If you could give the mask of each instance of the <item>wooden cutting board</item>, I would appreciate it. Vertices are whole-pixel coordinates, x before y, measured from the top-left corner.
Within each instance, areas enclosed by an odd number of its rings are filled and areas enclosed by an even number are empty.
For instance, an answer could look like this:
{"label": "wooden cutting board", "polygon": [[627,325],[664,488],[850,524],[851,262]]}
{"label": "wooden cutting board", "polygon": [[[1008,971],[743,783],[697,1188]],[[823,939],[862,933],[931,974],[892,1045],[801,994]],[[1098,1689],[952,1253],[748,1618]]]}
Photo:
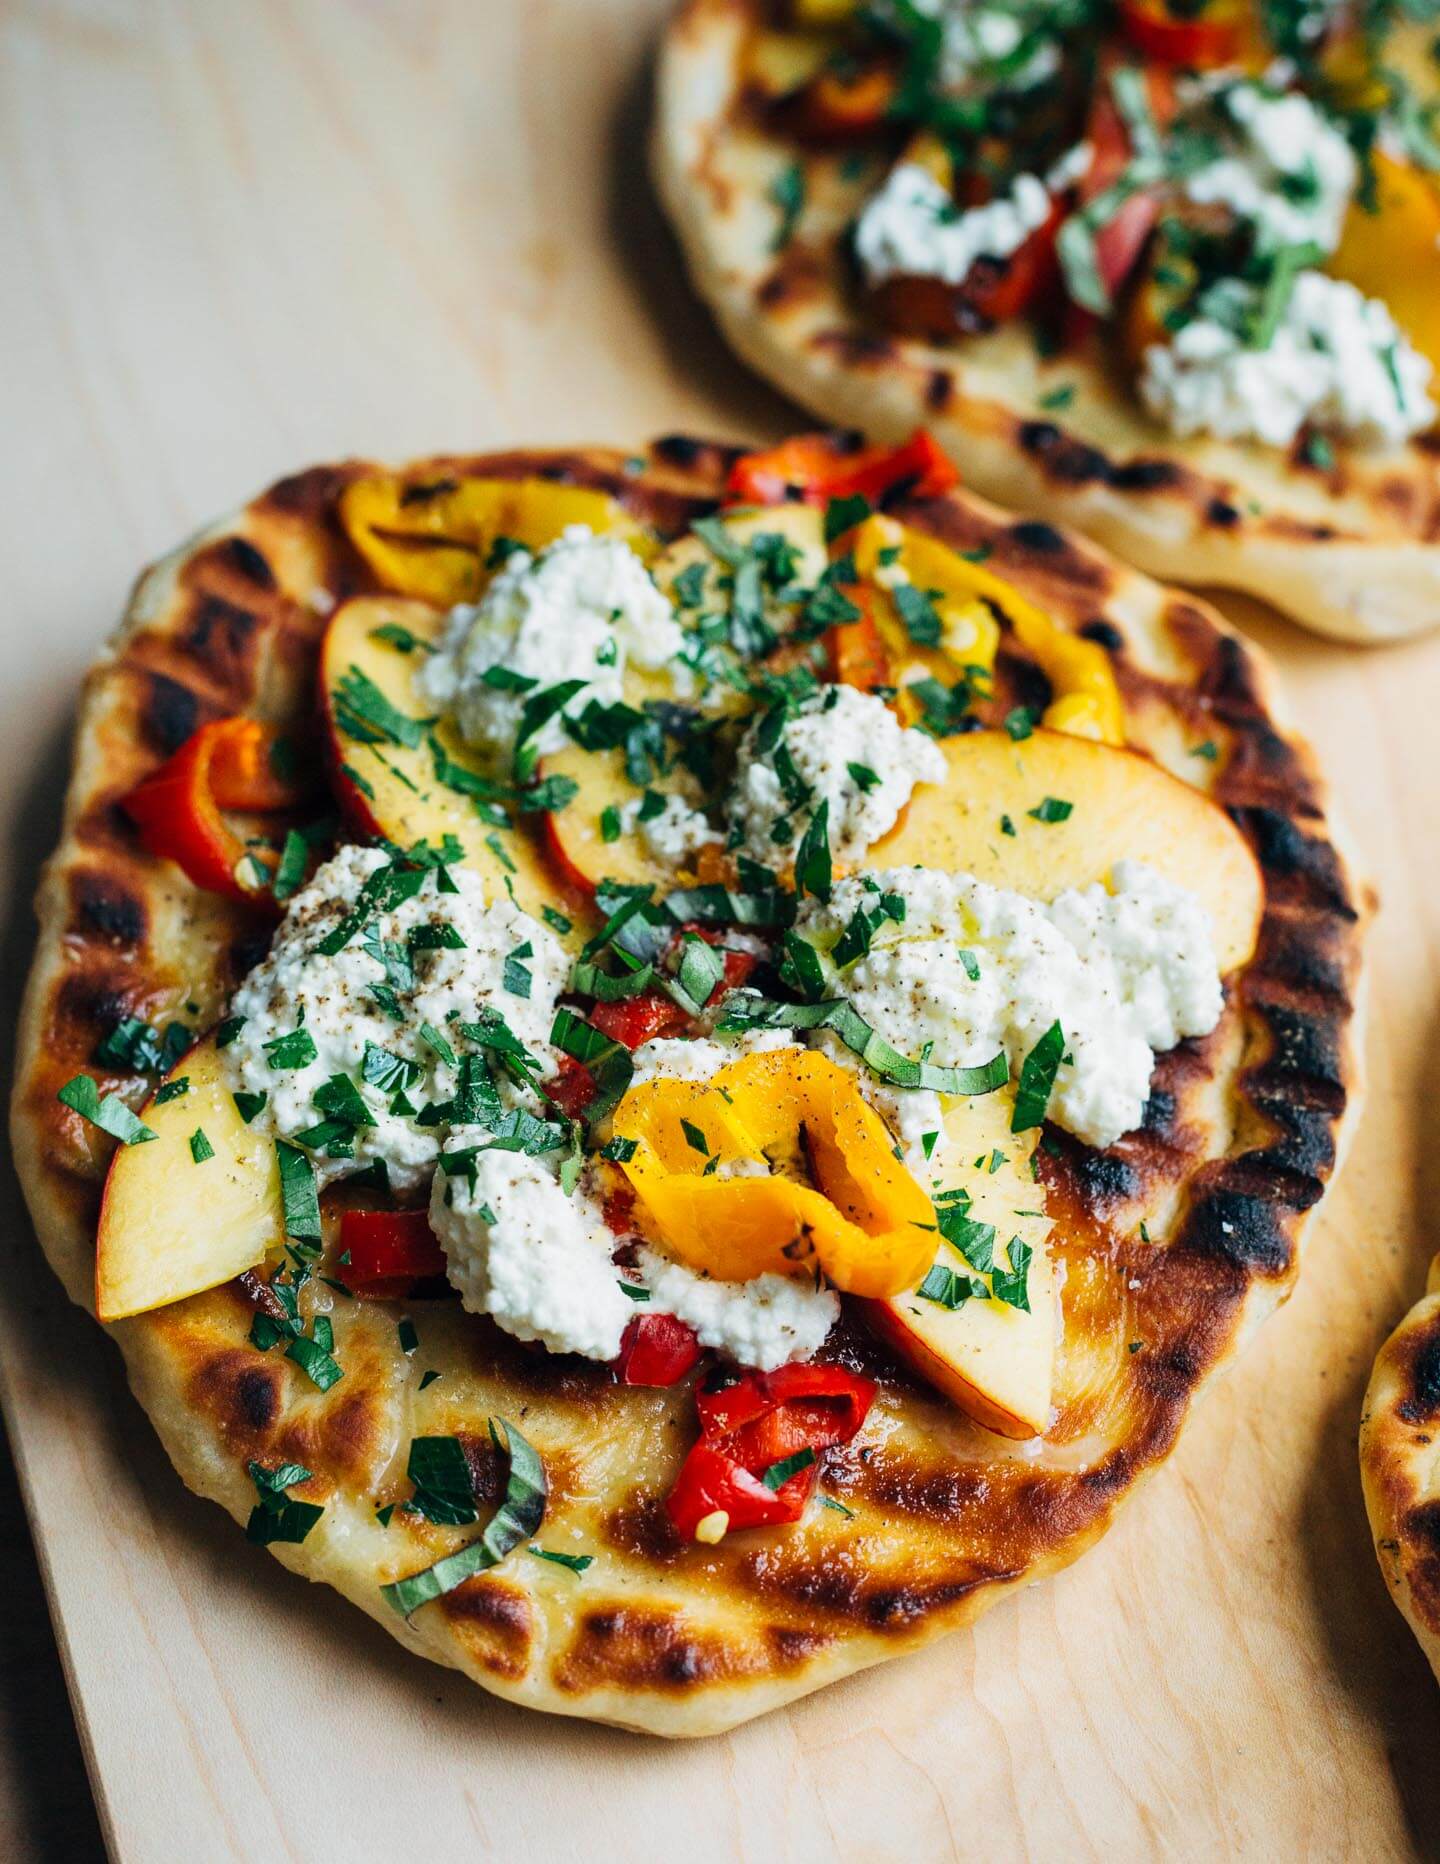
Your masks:
{"label": "wooden cutting board", "polygon": [[[1440,1234],[1440,1152],[1424,1143],[1440,1086],[1439,641],[1366,655],[1318,643],[1253,610],[1244,618],[1284,667],[1298,720],[1325,745],[1340,801],[1386,902],[1373,942],[1370,1099],[1346,1174],[1310,1239],[1303,1284],[1103,1545],[1058,1581],[1008,1601],[975,1629],[711,1744],[675,1746],[525,1714],[405,1655],[357,1612],[282,1571],[172,1475],[98,1330],[60,1299],[12,1192],[4,1232],[0,1383],[102,1819],[119,1859],[427,1856],[608,1860],[1147,1856],[1398,1857],[1440,1850],[1436,1689],[1384,1593],[1369,1546],[1352,1445],[1372,1351],[1417,1291]],[[788,415],[729,359],[684,286],[642,175],[646,59],[663,0],[11,0],[0,12],[0,537],[4,542],[5,988],[9,1026],[32,935],[27,898],[55,829],[72,697],[139,565],[285,470],[352,451],[391,457],[515,441],[632,440],[675,427],[773,437]]]}

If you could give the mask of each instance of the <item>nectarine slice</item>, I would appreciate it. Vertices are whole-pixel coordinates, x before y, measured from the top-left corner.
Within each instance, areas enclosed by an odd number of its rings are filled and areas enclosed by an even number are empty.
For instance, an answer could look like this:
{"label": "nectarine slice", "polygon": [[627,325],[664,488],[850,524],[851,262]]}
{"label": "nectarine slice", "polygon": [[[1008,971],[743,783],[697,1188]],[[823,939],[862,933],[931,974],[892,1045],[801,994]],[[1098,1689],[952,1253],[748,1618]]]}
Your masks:
{"label": "nectarine slice", "polygon": [[[1016,1439],[1042,1434],[1049,1420],[1056,1330],[1055,1276],[1046,1243],[1051,1221],[1043,1214],[1044,1192],[1029,1170],[1035,1135],[1009,1132],[1014,1093],[1009,1088],[953,1103],[945,1115],[944,1154],[952,1160],[928,1187],[935,1194],[962,1186],[971,1199],[966,1214],[977,1223],[994,1226],[994,1258],[1001,1268],[1012,1267],[1009,1248],[1014,1237],[1031,1249],[1027,1283],[1028,1310],[991,1298],[972,1297],[953,1309],[913,1292],[858,1303],[865,1320],[917,1373],[988,1430]],[[990,1283],[994,1276],[979,1275],[950,1242],[938,1243],[933,1267]]]}
{"label": "nectarine slice", "polygon": [[[140,1115],[156,1139],[117,1151],[105,1183],[97,1239],[96,1306],[100,1319],[110,1321],[165,1305],[225,1282],[260,1263],[284,1242],[284,1219],[277,1159],[272,1136],[263,1124],[247,1125],[236,1105],[229,1074],[212,1038],[206,1038],[186,1055],[168,1077],[167,1087],[187,1082],[185,1093],[169,1099],[153,1098]],[[197,1132],[204,1135],[205,1145],[191,1144]]]}
{"label": "nectarine slice", "polygon": [[871,870],[916,865],[966,873],[1042,901],[1106,878],[1117,860],[1138,859],[1197,895],[1212,916],[1220,970],[1228,973],[1254,951],[1263,904],[1263,885],[1254,855],[1235,825],[1217,804],[1140,753],[1041,729],[1017,743],[1006,732],[979,732],[942,741],[950,772],[944,783],[919,785],[897,827],[872,846],[865,865]]}
{"label": "nectarine slice", "polygon": [[[332,778],[349,821],[363,834],[381,836],[403,847],[422,839],[437,845],[449,834],[462,845],[465,863],[484,874],[489,895],[502,896],[508,882],[519,905],[537,915],[546,904],[565,906],[569,900],[527,827],[503,828],[482,812],[483,797],[465,791],[467,779],[479,784],[486,774],[449,722],[435,718],[434,708],[415,687],[415,675],[445,628],[446,614],[426,604],[393,597],[351,599],[337,610],[326,632],[321,659],[321,694]],[[373,743],[346,728],[353,715],[343,696],[356,690],[356,680],[368,682],[402,719],[401,731],[417,740],[413,745],[383,736]]]}

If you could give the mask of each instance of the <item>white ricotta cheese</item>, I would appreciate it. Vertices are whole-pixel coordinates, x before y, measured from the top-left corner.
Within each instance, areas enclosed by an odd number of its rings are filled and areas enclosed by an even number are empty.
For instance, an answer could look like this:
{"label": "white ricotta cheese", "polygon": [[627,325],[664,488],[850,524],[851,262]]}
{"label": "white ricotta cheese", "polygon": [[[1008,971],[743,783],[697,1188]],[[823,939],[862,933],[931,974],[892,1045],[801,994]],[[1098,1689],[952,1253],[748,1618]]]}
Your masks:
{"label": "white ricotta cheese", "polygon": [[933,277],[955,285],[964,281],[978,258],[1004,259],[1017,250],[1050,217],[1052,201],[1044,182],[1035,175],[1021,174],[1005,192],[983,205],[960,210],[940,182],[921,164],[900,162],[859,216],[855,236],[856,252],[872,284],[897,276]]}
{"label": "white ricotta cheese", "polygon": [[632,1058],[632,1086],[655,1078],[695,1082],[709,1081],[722,1068],[745,1055],[794,1046],[794,1038],[787,1030],[753,1030],[727,1042],[706,1037],[684,1038],[654,1038],[635,1049]]}
{"label": "white ricotta cheese", "polygon": [[[587,683],[564,707],[573,716],[592,700],[610,704],[621,699],[626,661],[648,668],[659,667],[679,651],[683,637],[668,600],[660,593],[644,564],[625,541],[575,524],[536,557],[523,550],[512,555],[476,605],[459,605],[451,611],[444,639],[416,678],[423,694],[453,717],[468,742],[498,761],[509,755],[526,695],[485,683],[492,668],[525,677],[540,687],[578,677]],[[558,716],[550,720],[533,741],[542,754],[557,751],[568,741]]]}
{"label": "white ricotta cheese", "polygon": [[[775,764],[779,746],[761,754],[757,740],[766,720],[757,719],[740,746],[737,781],[728,806],[747,853],[773,867],[792,854],[809,820],[822,801],[828,803],[828,836],[835,860],[854,863],[894,825],[918,781],[942,782],[948,766],[937,744],[922,732],[903,727],[882,699],[849,686],[832,685],[798,703],[779,735],[793,765],[792,786],[797,778],[807,795],[798,805],[791,800]],[[777,821],[789,823],[790,840],[778,843],[773,832]],[[858,778],[851,766],[868,774]]]}
{"label": "white ricotta cheese", "polygon": [[1437,409],[1427,392],[1431,363],[1411,346],[1381,301],[1364,297],[1351,283],[1308,270],[1297,276],[1291,300],[1271,343],[1264,349],[1247,348],[1242,331],[1257,301],[1255,288],[1234,280],[1211,289],[1198,317],[1182,327],[1168,344],[1152,345],[1144,353],[1139,389],[1147,408],[1180,435],[1209,432],[1223,439],[1258,439],[1275,446],[1289,446],[1307,421],[1352,441],[1392,445],[1432,424]]}
{"label": "white ricotta cheese", "polygon": [[[524,1154],[490,1149],[476,1154],[473,1181],[437,1170],[432,1188],[430,1221],[446,1252],[448,1277],[468,1311],[491,1316],[501,1328],[519,1340],[540,1342],[550,1350],[608,1362],[618,1353],[622,1334],[636,1307],[621,1290],[612,1258],[614,1240],[595,1202],[581,1189],[567,1197],[551,1168]],[[457,1128],[451,1136],[450,1149],[487,1145],[489,1135],[482,1129]]]}
{"label": "white ricotta cheese", "polygon": [[651,1310],[669,1312],[692,1327],[700,1343],[748,1367],[769,1371],[789,1362],[809,1359],[824,1341],[840,1314],[839,1298],[832,1290],[780,1275],[765,1274],[743,1284],[710,1279],[650,1247],[641,1246],[638,1265],[645,1283],[652,1291]]}
{"label": "white ricotta cheese", "polygon": [[[487,904],[481,877],[461,866],[450,871],[458,892],[440,892],[433,870],[413,897],[374,917],[333,956],[316,949],[357,903],[366,880],[390,862],[382,850],[348,845],[319,869],[310,883],[290,901],[269,954],[235,992],[231,1013],[242,1020],[237,1036],[222,1052],[237,1089],[268,1096],[263,1118],[285,1139],[294,1140],[326,1118],[313,1097],[336,1075],[346,1076],[363,1100],[374,1124],[357,1130],[349,1160],[310,1154],[322,1185],[383,1158],[397,1190],[423,1184],[435,1162],[446,1130],[389,1111],[395,1086],[364,1081],[365,1056],[372,1045],[419,1070],[406,1094],[415,1109],[453,1097],[457,1074],[421,1037],[422,1023],[447,1036],[454,1051],[466,1048],[453,1024],[473,1020],[483,1004],[494,1007],[548,1075],[556,1060],[547,1040],[556,1000],[568,977],[569,960],[552,932],[503,898]],[[408,938],[421,927],[448,925],[463,943],[458,948],[410,948]],[[381,942],[407,952],[414,979],[408,987],[391,984],[379,948]],[[531,980],[527,998],[505,990],[505,960],[530,946],[518,962]],[[304,1031],[299,1047],[314,1058],[290,1067],[271,1045],[296,1031]],[[372,991],[389,983],[400,1015],[389,1015]],[[507,1081],[499,1084],[511,1104],[524,1097]]]}
{"label": "white ricotta cheese", "polygon": [[[940,22],[941,42],[937,76],[942,88],[959,92],[980,81],[1012,91],[1032,88],[1059,70],[1059,48],[1051,38],[1041,38],[1014,69],[999,73],[994,67],[1013,58],[1029,30],[1044,22],[1046,6],[1012,7],[979,5],[975,0],[914,0],[914,10]],[[897,23],[906,28],[911,22],[902,15]]]}
{"label": "white ricotta cheese", "polygon": [[[939,1065],[976,1066],[1004,1048],[1014,1073],[1026,1054],[1057,1019],[1066,1035],[1068,1059],[1058,1070],[1049,1115],[1091,1145],[1106,1146],[1140,1122],[1157,1044],[1208,1033],[1219,1019],[1223,1001],[1208,915],[1194,896],[1137,863],[1120,862],[1112,876],[1113,898],[1101,886],[1062,895],[1050,908],[968,876],[923,869],[890,870],[869,877],[883,888],[905,896],[905,922],[882,922],[869,952],[845,972],[842,986],[866,1021],[903,1053],[918,1054],[925,1043]],[[868,895],[858,879],[839,882],[828,907],[806,900],[799,913],[799,929],[822,942],[831,942]]]}
{"label": "white ricotta cheese", "polygon": [[1207,108],[1215,112],[1226,136],[1224,153],[1192,172],[1183,183],[1185,195],[1196,204],[1222,204],[1254,226],[1262,251],[1315,242],[1328,253],[1335,251],[1358,177],[1358,166],[1349,142],[1308,98],[1297,92],[1276,95],[1261,84],[1245,81],[1232,84],[1207,99]]}
{"label": "white ricotta cheese", "polygon": [[680,794],[672,793],[666,796],[663,809],[645,818],[641,813],[645,799],[638,798],[624,805],[621,812],[622,827],[626,832],[637,831],[656,860],[669,867],[690,866],[703,846],[723,839],[700,810],[695,808]]}

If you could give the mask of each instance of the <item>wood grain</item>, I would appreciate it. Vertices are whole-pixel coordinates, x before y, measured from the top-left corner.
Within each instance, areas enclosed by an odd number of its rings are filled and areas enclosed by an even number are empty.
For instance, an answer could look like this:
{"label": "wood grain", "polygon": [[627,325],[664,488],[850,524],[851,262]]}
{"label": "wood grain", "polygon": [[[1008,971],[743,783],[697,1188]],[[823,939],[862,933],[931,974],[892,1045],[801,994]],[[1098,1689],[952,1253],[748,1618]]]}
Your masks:
{"label": "wood grain", "polygon": [[[719,1741],[677,1748],[522,1714],[409,1659],[356,1613],[280,1571],[172,1476],[97,1329],[66,1307],[38,1257],[11,1186],[0,1313],[0,1384],[108,1839],[121,1859],[374,1857],[422,1841],[427,1857],[824,1859],[1206,1856],[1401,1858],[1440,1851],[1436,1692],[1373,1567],[1352,1445],[1373,1348],[1420,1287],[1440,1204],[1440,1159],[1424,1138],[1440,1089],[1440,803],[1434,723],[1440,640],[1367,656],[1310,641],[1253,609],[1242,618],[1283,665],[1299,722],[1326,745],[1338,795],[1386,905],[1374,936],[1370,1102],[1345,1175],[1312,1237],[1302,1285],[1104,1545],[1058,1582],[1012,1600],[968,1633]],[[513,441],[627,440],[678,427],[772,436],[787,414],[726,356],[686,292],[642,178],[645,66],[661,0],[146,0],[12,0],[0,8],[0,535],[7,575],[3,862],[7,1030],[31,937],[27,896],[54,827],[73,689],[140,563],[286,469],[353,450],[392,456]]]}

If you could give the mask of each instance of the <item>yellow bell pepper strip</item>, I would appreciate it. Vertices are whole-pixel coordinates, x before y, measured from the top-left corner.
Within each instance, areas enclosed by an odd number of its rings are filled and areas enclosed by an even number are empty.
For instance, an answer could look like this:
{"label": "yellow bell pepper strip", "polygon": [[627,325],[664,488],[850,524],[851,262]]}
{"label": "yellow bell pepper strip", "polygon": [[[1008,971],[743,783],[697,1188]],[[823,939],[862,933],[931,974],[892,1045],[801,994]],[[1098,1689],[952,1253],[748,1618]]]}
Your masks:
{"label": "yellow bell pepper strip", "polygon": [[1041,721],[1046,727],[1112,744],[1124,743],[1123,705],[1105,650],[1069,632],[1002,578],[922,532],[879,514],[866,519],[854,532],[854,562],[863,580],[885,587],[887,567],[902,571],[912,587],[930,595],[940,622],[940,640],[934,649],[918,648],[893,603],[883,605],[877,618],[893,657],[930,662],[937,651],[952,672],[956,665],[992,668],[1000,640],[999,616],[1008,621],[1021,645],[1031,653],[1051,683],[1052,701]]}
{"label": "yellow bell pepper strip", "polygon": [[430,485],[414,485],[392,475],[376,475],[351,482],[340,496],[340,517],[347,534],[385,588],[445,607],[477,598],[497,564],[490,559],[498,544],[515,543],[534,553],[556,540],[567,526],[580,523],[599,533],[620,533],[643,555],[653,554],[654,543],[617,501],[603,492],[541,480],[442,479]]}
{"label": "yellow bell pepper strip", "polygon": [[[934,1213],[927,1194],[894,1155],[892,1137],[847,1070],[817,1053],[783,1050],[741,1058],[704,1084],[655,1079],[628,1090],[613,1115],[615,1137],[635,1147],[621,1167],[655,1236],[689,1265],[722,1280],[749,1280],[765,1272],[807,1278],[818,1268],[841,1292],[874,1296],[912,1288],[928,1268],[934,1252]],[[804,1149],[816,1188],[777,1175],[722,1177],[724,1166],[796,1154]]]}
{"label": "yellow bell pepper strip", "polygon": [[1437,287],[1437,249],[1440,245],[1440,185],[1435,177],[1378,149],[1373,152],[1377,211],[1371,213],[1358,200],[1349,208],[1338,249],[1327,269],[1365,294],[1382,299],[1415,348],[1428,358],[1440,378],[1440,291]]}

